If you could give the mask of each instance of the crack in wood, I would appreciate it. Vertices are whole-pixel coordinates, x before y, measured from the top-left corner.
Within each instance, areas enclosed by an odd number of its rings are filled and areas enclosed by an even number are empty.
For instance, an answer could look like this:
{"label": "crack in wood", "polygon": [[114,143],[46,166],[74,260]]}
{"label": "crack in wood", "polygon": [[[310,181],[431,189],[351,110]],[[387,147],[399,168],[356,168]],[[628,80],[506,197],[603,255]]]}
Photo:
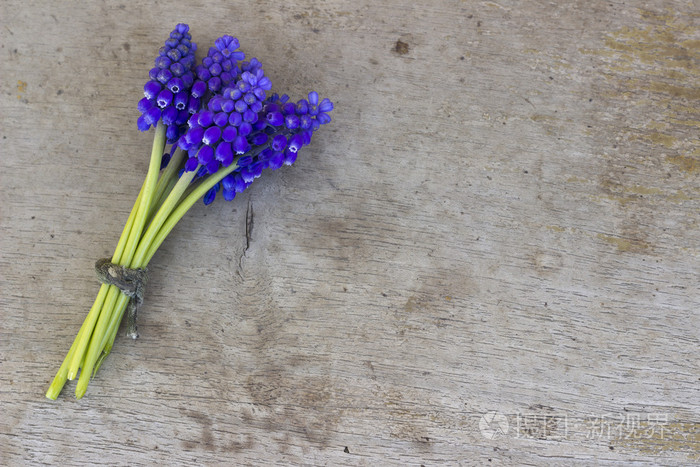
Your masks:
{"label": "crack in wood", "polygon": [[246,224],[245,229],[246,243],[245,247],[243,251],[239,257],[239,271],[237,271],[239,277],[243,278],[240,272],[242,269],[242,260],[246,253],[250,247],[250,243],[252,238],[252,234],[254,223],[254,212],[251,200],[249,198],[246,213]]}
{"label": "crack in wood", "polygon": [[249,249],[252,233],[254,222],[254,213],[252,205],[252,201],[249,200],[246,212],[246,247],[244,253]]}

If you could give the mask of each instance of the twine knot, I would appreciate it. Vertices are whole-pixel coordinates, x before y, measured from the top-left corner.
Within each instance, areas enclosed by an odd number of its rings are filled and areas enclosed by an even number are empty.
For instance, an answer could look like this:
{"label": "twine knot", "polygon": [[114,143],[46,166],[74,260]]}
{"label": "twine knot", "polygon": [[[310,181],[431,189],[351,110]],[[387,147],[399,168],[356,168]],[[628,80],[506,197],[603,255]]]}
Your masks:
{"label": "twine knot", "polygon": [[135,340],[138,336],[136,324],[136,319],[140,305],[142,304],[146,284],[148,277],[146,268],[128,268],[111,262],[111,258],[103,258],[96,261],[95,266],[95,271],[100,282],[118,287],[130,300],[127,309],[127,335]]}

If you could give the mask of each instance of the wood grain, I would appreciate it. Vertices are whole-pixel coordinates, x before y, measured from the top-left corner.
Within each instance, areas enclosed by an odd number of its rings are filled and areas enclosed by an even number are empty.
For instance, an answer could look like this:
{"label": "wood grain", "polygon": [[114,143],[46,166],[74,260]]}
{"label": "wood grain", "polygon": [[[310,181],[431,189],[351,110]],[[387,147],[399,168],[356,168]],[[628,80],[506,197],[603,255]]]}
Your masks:
{"label": "wood grain", "polygon": [[[0,4],[2,139],[0,207],[0,414],[1,464],[142,465],[500,465],[641,464],[688,465],[700,462],[698,228],[700,201],[700,14],[695,2],[491,2],[308,1],[247,3],[49,2],[11,0]],[[294,167],[267,174],[233,202],[194,207],[155,256],[136,342],[121,336],[84,399],[75,402],[70,384],[56,403],[42,396],[98,290],[91,265],[113,249],[146,171],[151,136],[136,131],[136,103],[153,56],[168,32],[179,21],[187,22],[203,51],[221,33],[237,35],[247,55],[260,57],[276,91],[300,98],[312,88],[336,101],[332,124],[322,130]]]}

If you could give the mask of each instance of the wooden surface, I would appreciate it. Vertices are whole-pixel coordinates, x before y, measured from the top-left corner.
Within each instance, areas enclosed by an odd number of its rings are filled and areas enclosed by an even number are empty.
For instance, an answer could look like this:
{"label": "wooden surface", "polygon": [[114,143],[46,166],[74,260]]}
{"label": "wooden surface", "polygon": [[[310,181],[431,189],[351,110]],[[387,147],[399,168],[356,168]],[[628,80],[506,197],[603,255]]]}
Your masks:
{"label": "wooden surface", "polygon": [[[0,4],[2,140],[0,207],[0,464],[221,465],[444,465],[695,464],[700,463],[699,274],[700,140],[700,7],[693,1],[603,2],[488,1],[384,2],[359,1],[231,2],[51,2],[10,0]],[[194,207],[154,258],[137,342],[121,336],[84,399],[75,401],[71,383],[55,403],[43,395],[97,292],[92,263],[112,251],[144,176],[152,136],[136,131],[136,103],[155,54],[174,24],[189,22],[195,40],[204,51],[219,34],[237,35],[247,55],[260,57],[276,91],[299,98],[313,88],[336,101],[333,123],[318,134],[294,167],[267,174],[234,202]]]}

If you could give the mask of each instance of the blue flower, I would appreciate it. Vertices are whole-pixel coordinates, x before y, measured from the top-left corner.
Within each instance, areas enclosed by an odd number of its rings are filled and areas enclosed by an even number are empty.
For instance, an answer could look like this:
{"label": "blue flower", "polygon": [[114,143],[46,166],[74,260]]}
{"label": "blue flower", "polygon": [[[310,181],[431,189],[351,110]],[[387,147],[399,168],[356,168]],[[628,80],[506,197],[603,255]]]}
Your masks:
{"label": "blue flower", "polygon": [[230,201],[234,199],[237,193],[244,191],[249,185],[243,178],[240,173],[233,173],[228,175],[222,179],[221,183],[224,199]]}
{"label": "blue flower", "polygon": [[[262,110],[267,91],[271,88],[271,81],[265,76],[259,61],[253,59],[244,65],[247,69],[240,74],[219,94],[213,94],[207,104],[207,109],[194,114],[189,120],[190,129],[180,139],[178,143],[181,148],[188,151],[190,157],[185,169],[192,170],[197,167],[191,159],[196,159],[198,163],[205,166],[210,173],[216,172],[220,167],[227,167],[232,163],[235,155],[242,155],[249,151],[252,146],[259,146],[267,142],[267,136],[253,127],[259,120],[259,114]],[[229,36],[223,36],[231,39],[225,49],[232,57],[236,57],[237,42]],[[224,46],[227,40],[222,40],[220,44]]]}
{"label": "blue flower", "polygon": [[213,187],[204,195],[203,200],[204,204],[207,205],[211,204],[214,201],[216,194],[220,189],[220,182]]}
{"label": "blue flower", "polygon": [[196,112],[199,108],[199,100],[189,94],[194,81],[194,71],[196,44],[192,42],[189,32],[189,26],[185,24],[178,24],[159,52],[159,56],[155,60],[155,66],[149,72],[150,80],[144,86],[144,92],[145,98],[138,103],[138,110],[142,113],[137,122],[138,130],[145,131],[162,119],[163,123],[167,126],[166,135],[168,142],[175,142],[180,136],[182,132],[181,126],[186,123],[189,112]]}
{"label": "blue flower", "polygon": [[[275,170],[284,165],[292,165],[296,160],[300,149],[310,143],[313,134],[321,125],[329,123],[331,119],[328,113],[333,110],[333,103],[328,99],[320,100],[316,92],[309,93],[308,98],[292,103],[286,94],[267,97],[267,93],[271,88],[271,81],[265,75],[260,61],[253,57],[249,62],[240,62],[244,57],[243,53],[238,51],[238,40],[230,36],[222,36],[210,50],[208,55],[196,69],[198,79],[193,85],[192,96],[206,100],[206,109],[197,109],[188,120],[189,129],[178,139],[178,146],[189,153],[183,170],[192,171],[198,168],[204,174],[211,174],[236,162],[236,168],[204,196],[205,205],[214,201],[217,191],[222,191],[224,199],[231,200],[262,174],[265,168]],[[170,94],[154,87],[148,90],[157,102],[171,99]],[[157,110],[152,112],[149,102],[141,104],[150,119],[157,118]]]}
{"label": "blue flower", "polygon": [[193,87],[193,93],[198,97],[202,97],[208,90],[216,94],[229,85],[236,77],[239,72],[237,65],[239,61],[243,60],[245,56],[243,52],[237,50],[239,47],[239,40],[231,36],[225,35],[215,40],[215,46],[210,48],[208,54],[195,69],[198,80]]}

